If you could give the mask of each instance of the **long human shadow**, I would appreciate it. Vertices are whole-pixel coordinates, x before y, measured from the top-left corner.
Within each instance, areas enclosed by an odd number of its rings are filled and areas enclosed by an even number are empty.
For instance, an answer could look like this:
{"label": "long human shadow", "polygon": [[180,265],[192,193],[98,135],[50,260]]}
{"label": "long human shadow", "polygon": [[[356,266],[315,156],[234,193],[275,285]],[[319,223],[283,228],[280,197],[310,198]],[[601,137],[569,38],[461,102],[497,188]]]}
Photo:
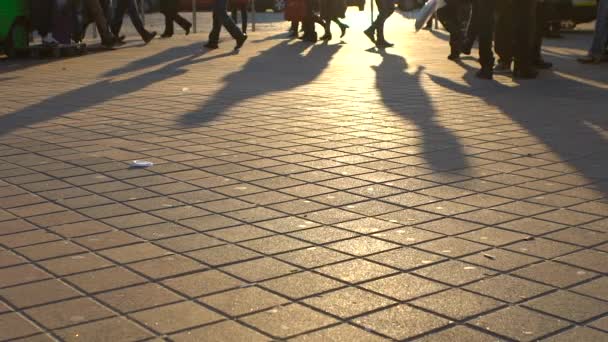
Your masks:
{"label": "long human shadow", "polygon": [[309,83],[316,79],[328,65],[334,54],[340,49],[340,45],[331,45],[327,46],[313,45],[307,53],[302,55],[310,45],[302,43],[291,44],[287,41],[283,41],[262,52],[258,55],[249,59],[241,69],[228,75],[223,78],[225,85],[196,110],[185,114],[178,120],[183,127],[190,127],[202,125],[225,113],[231,108],[246,100],[270,93],[289,90]]}
{"label": "long human shadow", "polygon": [[10,133],[20,128],[54,119],[61,116],[97,105],[117,97],[127,95],[142,89],[150,85],[179,76],[187,72],[185,67],[193,63],[197,63],[232,55],[232,53],[225,53],[203,58],[198,55],[191,55],[177,59],[156,69],[125,79],[114,81],[110,79],[105,79],[44,100],[17,111],[0,116],[0,136]]}
{"label": "long human shadow", "polygon": [[523,82],[514,87],[503,85],[497,82],[476,80],[474,76],[475,68],[466,65],[467,72],[464,77],[466,85],[461,84],[437,75],[429,75],[432,81],[445,88],[463,94],[478,96],[489,105],[497,108],[525,130],[585,177],[595,182],[594,186],[606,196],[608,192],[608,119],[606,115],[608,106],[607,90],[562,77],[557,74],[543,74],[539,80]]}
{"label": "long human shadow", "polygon": [[382,57],[382,62],[377,66],[372,67],[376,72],[376,87],[380,94],[383,104],[394,113],[412,122],[421,133],[422,156],[435,171],[443,171],[466,168],[468,164],[461,145],[457,137],[448,129],[441,124],[436,117],[436,112],[429,98],[422,85],[420,78],[424,67],[420,67],[413,73],[407,73],[408,64],[402,56],[387,53],[383,50],[377,51]]}

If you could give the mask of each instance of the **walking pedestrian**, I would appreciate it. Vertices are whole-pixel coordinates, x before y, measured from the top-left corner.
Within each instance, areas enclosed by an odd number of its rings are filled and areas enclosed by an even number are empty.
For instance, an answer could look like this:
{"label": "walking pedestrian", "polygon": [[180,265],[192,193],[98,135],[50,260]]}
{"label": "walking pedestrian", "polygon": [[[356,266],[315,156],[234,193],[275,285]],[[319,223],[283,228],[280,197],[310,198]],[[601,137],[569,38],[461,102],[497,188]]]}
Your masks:
{"label": "walking pedestrian", "polygon": [[123,41],[125,36],[119,36],[122,25],[125,12],[127,12],[133,25],[146,45],[148,43],[158,34],[154,31],[151,32],[146,30],[140,16],[136,0],[118,0],[112,21],[111,30],[115,37],[118,37],[118,40]]}
{"label": "walking pedestrian", "polygon": [[246,34],[241,31],[227,13],[226,0],[215,0],[213,7],[212,22],[212,29],[209,35],[209,40],[204,46],[209,49],[217,49],[218,47],[220,31],[223,25],[229,33],[236,41],[235,50],[239,50],[248,38]]}
{"label": "walking pedestrian", "polygon": [[185,32],[186,35],[189,35],[192,24],[178,13],[177,0],[160,0],[160,8],[165,18],[165,26],[164,33],[160,36],[163,38],[168,38],[173,36],[174,32],[174,22],[178,24]]}
{"label": "walking pedestrian", "polygon": [[241,13],[241,28],[242,32],[246,34],[247,28],[248,16],[247,14],[248,0],[229,0],[229,6],[231,13],[232,20],[236,23],[238,23],[237,16],[239,10]]}
{"label": "walking pedestrian", "polygon": [[447,58],[454,61],[459,59],[464,47],[465,39],[470,20],[471,8],[471,3],[467,0],[446,0],[446,6],[445,6],[438,10],[437,15],[439,19],[450,34],[450,54]]}
{"label": "walking pedestrian", "polygon": [[[118,43],[119,43],[115,36],[112,33],[109,27],[108,22],[106,15],[107,12],[105,12],[99,0],[84,0],[84,4],[90,18],[94,20],[98,31],[101,37],[101,42],[104,47],[111,48]],[[82,33],[86,32],[83,28]]]}
{"label": "walking pedestrian", "polygon": [[595,26],[595,30],[590,50],[589,50],[587,55],[582,57],[578,58],[579,62],[587,64],[592,63],[599,63],[603,61],[608,61],[608,54],[607,50],[608,46],[608,0],[599,0],[597,9],[597,13]]}
{"label": "walking pedestrian", "polygon": [[339,27],[341,31],[340,39],[345,36],[346,30],[349,26],[341,22],[338,18],[344,18],[347,7],[346,0],[321,0],[320,5],[320,16],[322,20],[323,18],[325,32],[323,36],[319,38],[322,40],[331,40],[332,36],[330,27],[332,21],[336,23]]}
{"label": "walking pedestrian", "polygon": [[392,15],[395,10],[394,0],[375,0],[379,12],[376,19],[369,28],[364,31],[365,35],[379,48],[391,47],[395,45],[385,40],[384,31],[384,25],[386,20]]}

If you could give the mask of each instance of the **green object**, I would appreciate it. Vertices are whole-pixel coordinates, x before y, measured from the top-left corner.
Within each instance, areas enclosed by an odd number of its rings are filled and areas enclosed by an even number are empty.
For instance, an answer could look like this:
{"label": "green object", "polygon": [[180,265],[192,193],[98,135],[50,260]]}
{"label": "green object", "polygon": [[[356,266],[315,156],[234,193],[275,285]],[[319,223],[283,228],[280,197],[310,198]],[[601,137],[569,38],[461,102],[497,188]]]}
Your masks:
{"label": "green object", "polygon": [[23,48],[27,48],[29,44],[28,20],[29,16],[29,0],[0,0],[0,44],[2,44],[7,53],[11,50]]}

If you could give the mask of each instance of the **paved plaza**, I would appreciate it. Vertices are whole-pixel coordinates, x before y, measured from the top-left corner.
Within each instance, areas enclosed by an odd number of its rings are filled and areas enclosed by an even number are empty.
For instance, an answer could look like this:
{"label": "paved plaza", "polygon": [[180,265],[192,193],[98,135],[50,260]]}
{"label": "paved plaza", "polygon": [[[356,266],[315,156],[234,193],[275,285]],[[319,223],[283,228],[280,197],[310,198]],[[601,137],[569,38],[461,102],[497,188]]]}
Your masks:
{"label": "paved plaza", "polygon": [[[448,61],[448,37],[444,31],[413,33],[413,21],[399,12],[387,21],[387,37],[396,47],[382,51],[374,50],[361,31],[369,24],[369,13],[350,8],[346,20],[351,26],[344,39],[312,45],[289,39],[279,13],[258,27],[239,54],[232,52],[234,42],[223,32],[219,50],[203,51],[209,17],[199,16],[199,33],[142,45],[135,35],[117,51],[97,51],[72,59],[0,61],[0,341],[379,341],[402,340],[464,342],[487,341],[608,341],[608,64],[582,66],[574,60],[590,45],[591,33],[582,29],[545,42],[544,56],[556,66],[533,81],[520,81],[498,74],[493,82],[475,79],[477,49],[457,63]],[[152,168],[131,168],[132,160],[152,161]]]}

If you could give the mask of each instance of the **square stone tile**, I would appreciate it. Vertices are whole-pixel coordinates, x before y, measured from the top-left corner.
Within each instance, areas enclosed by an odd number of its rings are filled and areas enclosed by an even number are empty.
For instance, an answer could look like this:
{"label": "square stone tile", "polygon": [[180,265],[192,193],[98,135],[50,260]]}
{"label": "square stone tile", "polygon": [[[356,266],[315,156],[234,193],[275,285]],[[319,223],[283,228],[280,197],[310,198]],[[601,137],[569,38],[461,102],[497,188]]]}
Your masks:
{"label": "square stone tile", "polygon": [[312,243],[319,244],[324,244],[340,240],[349,239],[358,235],[346,230],[326,226],[320,227],[302,230],[288,234],[302,240],[308,241]]}
{"label": "square stone tile", "polygon": [[342,318],[346,318],[360,315],[395,303],[393,301],[377,295],[373,293],[356,288],[350,287],[334,291],[318,296],[306,299],[304,303],[311,305],[325,312]]}
{"label": "square stone tile", "polygon": [[82,222],[64,224],[48,228],[52,231],[64,237],[71,238],[93,234],[113,231],[112,227],[108,225],[98,221],[84,221]]}
{"label": "square stone tile", "polygon": [[391,212],[397,211],[402,209],[402,206],[398,206],[375,200],[368,200],[370,201],[361,202],[347,205],[342,208],[365,216],[375,216],[385,214]]}
{"label": "square stone tile", "polygon": [[90,341],[102,338],[111,341],[123,340],[128,341],[134,341],[152,337],[153,335],[148,332],[134,323],[124,318],[116,317],[79,325],[59,330],[55,332],[63,341]]}
{"label": "square stone tile", "polygon": [[400,340],[413,337],[448,324],[448,320],[436,316],[414,308],[404,304],[401,304],[354,320],[355,323],[394,339]]}
{"label": "square stone tile", "polygon": [[384,231],[376,233],[371,236],[390,241],[403,245],[411,245],[429,240],[435,239],[443,236],[442,235],[427,231],[422,229],[411,227],[403,227],[401,228]]}
{"label": "square stone tile", "polygon": [[454,286],[458,286],[494,275],[494,272],[487,269],[458,261],[451,260],[419,269],[414,272],[414,273],[421,276],[429,278]]}
{"label": "square stone tile", "polygon": [[325,246],[345,253],[350,254],[356,256],[363,256],[377,253],[385,251],[390,249],[394,249],[399,247],[399,245],[394,244],[370,237],[365,236],[351,239],[345,240],[327,245]]}
{"label": "square stone tile", "polygon": [[600,299],[608,302],[608,277],[604,276],[599,278],[598,278],[586,283],[582,284],[570,289],[572,291],[582,294]]}
{"label": "square stone tile", "polygon": [[129,233],[139,237],[146,240],[152,240],[150,241],[161,239],[177,236],[190,234],[194,232],[193,230],[180,225],[175,223],[167,222],[163,223],[140,227],[128,229]]}
{"label": "square stone tile", "polygon": [[408,226],[413,225],[418,225],[422,223],[434,220],[440,218],[441,216],[417,210],[413,209],[407,209],[400,211],[391,213],[383,215],[377,218],[379,218],[393,223],[397,223]]}
{"label": "square stone tile", "polygon": [[[0,268],[4,268],[10,266],[14,266],[27,263],[28,261],[24,258],[8,250],[0,250]],[[1,275],[2,271],[0,271]]]}
{"label": "square stone tile", "polygon": [[82,273],[66,277],[66,280],[88,293],[94,293],[127,286],[145,282],[144,278],[122,267],[113,267],[105,269]]}
{"label": "square stone tile", "polygon": [[330,206],[341,206],[364,201],[368,198],[361,196],[357,195],[343,191],[334,192],[312,197],[311,196],[310,200],[324,204]]}
{"label": "square stone tile", "polygon": [[238,226],[210,231],[206,234],[208,234],[219,239],[231,242],[236,242],[249,240],[267,236],[273,235],[273,233],[263,229],[258,228],[252,225],[242,225]]}
{"label": "square stone tile", "polygon": [[607,339],[608,337],[605,332],[603,332],[593,329],[585,327],[576,327],[573,329],[571,329],[557,335],[551,337],[546,340],[553,342],[567,342],[590,341],[601,341]]}
{"label": "square stone tile", "polygon": [[297,299],[314,295],[344,286],[345,284],[323,276],[310,272],[300,272],[263,282],[259,285],[293,299]]}
{"label": "square stone tile", "polygon": [[149,278],[156,280],[205,269],[207,267],[195,260],[179,255],[171,255],[133,263],[128,265],[129,268]]}
{"label": "square stone tile", "polygon": [[302,219],[294,216],[279,218],[277,219],[266,221],[256,223],[257,226],[270,230],[281,233],[286,233],[310,228],[319,226],[318,224],[311,221]]}
{"label": "square stone tile", "polygon": [[535,281],[561,288],[570,286],[596,276],[595,273],[587,271],[560,263],[549,261],[545,261],[513,272],[513,274]]}
{"label": "square stone tile", "polygon": [[300,199],[276,204],[269,206],[270,208],[275,209],[290,215],[297,215],[309,213],[319,211],[328,208],[328,206],[315,202],[308,200],[303,200]]}
{"label": "square stone tile", "polygon": [[608,303],[570,292],[566,291],[558,291],[524,303],[528,307],[576,322],[582,322],[597,316],[599,316],[608,312]]}
{"label": "square stone tile", "polygon": [[478,230],[473,231],[459,235],[459,237],[465,239],[481,243],[497,246],[505,245],[513,242],[522,240],[528,237],[523,234],[513,232],[503,229],[489,227]]}
{"label": "square stone tile", "polygon": [[530,216],[535,215],[553,210],[555,209],[548,206],[537,204],[520,201],[515,201],[517,202],[513,202],[493,207],[492,209],[523,216]]}
{"label": "square stone tile", "polygon": [[516,253],[501,249],[493,249],[471,255],[461,258],[462,261],[486,267],[492,269],[505,272],[531,264],[539,261],[539,259],[537,258],[522,254]]}
{"label": "square stone tile", "polygon": [[608,253],[604,252],[597,251],[591,250],[584,250],[560,257],[557,260],[576,266],[605,274],[608,273]]}
{"label": "square stone tile", "polygon": [[587,247],[600,244],[604,242],[608,241],[608,234],[597,232],[592,230],[577,228],[567,228],[567,229],[558,231],[544,236],[544,237],[562,242],[574,244]]}
{"label": "square stone tile", "polygon": [[154,216],[144,213],[136,213],[136,214],[117,216],[102,220],[106,223],[120,229],[131,228],[147,225],[155,224],[164,222],[164,220]]}
{"label": "square stone tile", "polygon": [[345,254],[322,247],[310,247],[305,249],[278,255],[275,257],[304,268],[313,268],[345,260],[352,258]]}
{"label": "square stone tile", "polygon": [[6,301],[19,308],[23,308],[71,298],[79,297],[80,293],[62,281],[55,279],[50,279],[13,287],[0,289],[0,296]]}
{"label": "square stone tile", "polygon": [[268,334],[281,338],[285,338],[291,336],[313,330],[335,323],[335,319],[312,310],[298,304],[292,304],[272,309],[252,315],[246,317],[241,320],[246,323],[252,325]]}
{"label": "square stone tile", "polygon": [[513,200],[506,198],[492,195],[484,193],[478,193],[467,196],[460,198],[454,200],[461,203],[462,203],[479,207],[486,208],[497,206],[506,203],[510,202]]}
{"label": "square stone tile", "polygon": [[361,285],[364,288],[396,299],[400,301],[407,301],[436,292],[446,289],[446,287],[436,282],[431,281],[409,274],[401,274],[392,276],[365,283]]}
{"label": "square stone tile", "polygon": [[469,317],[483,313],[500,307],[503,303],[489,298],[458,289],[452,289],[444,291],[411,301],[411,304],[457,320],[463,320]]}
{"label": "square stone tile", "polygon": [[299,271],[299,268],[268,257],[261,258],[228,266],[222,268],[223,271],[250,282],[257,282],[268,279]]}
{"label": "square stone tile", "polygon": [[277,236],[266,237],[258,239],[241,242],[238,244],[244,247],[267,255],[281,253],[289,251],[294,250],[305,248],[310,246],[310,244],[301,241],[287,236],[279,235],[275,235]]}
{"label": "square stone tile", "polygon": [[373,342],[388,341],[388,340],[377,335],[372,334],[362,329],[346,324],[340,324],[342,325],[334,326],[318,331],[296,337],[297,338],[291,339],[295,342],[322,341],[341,342],[360,341]]}
{"label": "square stone tile", "polygon": [[225,214],[228,216],[237,220],[248,223],[252,223],[276,218],[281,217],[286,215],[278,211],[271,209],[263,207],[256,207],[253,208],[235,211]]}
{"label": "square stone tile", "polygon": [[543,336],[567,326],[569,324],[564,321],[516,306],[512,306],[483,316],[475,319],[472,323],[479,327],[500,335],[505,336],[518,341],[534,341]]}
{"label": "square stone tile", "polygon": [[572,226],[577,226],[599,219],[600,217],[595,215],[587,214],[566,209],[560,209],[554,211],[534,216],[537,218],[554,222],[561,224]]}
{"label": "square stone tile", "polygon": [[0,287],[5,287],[32,282],[33,281],[47,279],[52,276],[40,268],[31,264],[25,264],[11,267],[0,268]]}
{"label": "square stone tile", "polygon": [[188,252],[187,255],[206,264],[213,266],[217,266],[224,265],[240,261],[248,260],[260,257],[262,255],[236,245],[222,245],[219,246]]}
{"label": "square stone tile", "polygon": [[92,253],[87,253],[70,256],[62,257],[39,262],[39,264],[54,274],[59,276],[63,276],[81,272],[105,268],[112,266],[112,263]]}
{"label": "square stone tile", "polygon": [[415,340],[418,342],[465,342],[473,341],[480,342],[495,342],[498,340],[494,336],[477,331],[465,326],[459,325],[432,334]]}
{"label": "square stone tile", "polygon": [[342,281],[350,283],[356,283],[396,273],[394,269],[383,266],[379,264],[366,261],[362,259],[354,259],[356,260],[346,261],[331,265],[322,267],[316,270],[319,272]]}
{"label": "square stone tile", "polygon": [[71,325],[82,323],[89,321],[110,317],[116,315],[113,312],[96,302],[87,298],[77,298],[37,307],[26,310],[26,314],[48,329],[56,329]]}
{"label": "square stone tile", "polygon": [[573,245],[550,240],[541,238],[535,238],[531,240],[522,241],[503,247],[506,249],[542,258],[551,259],[569,253],[581,248]]}
{"label": "square stone tile", "polygon": [[557,230],[564,228],[566,226],[556,223],[527,217],[521,219],[501,224],[500,227],[519,232],[525,234],[535,236],[542,235]]}
{"label": "square stone tile", "polygon": [[431,241],[416,245],[416,247],[434,253],[450,257],[457,257],[489,249],[488,246],[455,237],[447,237],[440,239]]}
{"label": "square stone tile", "polygon": [[595,320],[588,325],[607,332],[608,332],[608,317],[605,317]]}
{"label": "square stone tile", "polygon": [[189,330],[171,336],[171,340],[178,342],[216,341],[244,341],[259,342],[270,341],[270,339],[256,331],[242,325],[234,321],[221,321],[223,322],[216,323],[199,328]]}
{"label": "square stone tile", "polygon": [[0,315],[0,331],[2,331],[2,338],[8,340],[29,336],[41,332],[38,328],[37,328],[27,319],[21,315],[17,313],[5,313]]}
{"label": "square stone tile", "polygon": [[417,225],[417,227],[430,231],[441,234],[450,235],[454,235],[466,232],[477,229],[483,227],[482,225],[462,220],[452,218],[448,218],[450,217],[441,219]]}
{"label": "square stone tile", "polygon": [[449,216],[460,214],[472,211],[478,209],[477,207],[451,201],[439,201],[434,203],[421,206],[418,206],[417,209],[423,210],[435,213],[440,215]]}
{"label": "square stone tile", "polygon": [[370,260],[406,271],[411,269],[416,268],[445,260],[445,258],[434,254],[424,252],[413,248],[404,247],[399,249],[378,254],[368,257]]}
{"label": "square stone tile", "polygon": [[323,224],[330,225],[339,223],[347,221],[351,221],[362,217],[361,215],[336,208],[331,208],[333,209],[328,209],[314,212],[309,214],[303,215],[306,219]]}
{"label": "square stone tile", "polygon": [[495,225],[509,221],[519,218],[519,216],[489,209],[482,209],[470,212],[462,214],[456,215],[455,218],[466,220],[485,225]]}
{"label": "square stone tile", "polygon": [[240,288],[204,297],[198,300],[232,317],[247,314],[265,309],[282,305],[289,301],[284,298],[267,291],[254,286],[249,287]]}
{"label": "square stone tile", "polygon": [[108,249],[98,253],[119,263],[126,263],[169,255],[173,254],[167,250],[149,243],[143,243],[116,248]]}
{"label": "square stone tile", "polygon": [[209,270],[172,278],[162,281],[164,285],[174,290],[184,294],[190,297],[196,297],[238,287],[244,284],[242,281],[216,270]]}
{"label": "square stone tile", "polygon": [[551,287],[508,275],[502,274],[495,277],[484,279],[466,286],[466,289],[507,302],[512,303],[519,302],[552,290]]}
{"label": "square stone tile", "polygon": [[214,238],[213,238],[201,233],[195,233],[197,234],[182,235],[182,236],[165,239],[156,241],[155,243],[163,247],[176,252],[185,252],[203,248],[215,246],[223,244],[223,242]]}
{"label": "square stone tile", "polygon": [[356,233],[365,234],[382,231],[398,227],[401,225],[394,223],[374,218],[363,218],[361,219],[355,220],[341,223],[336,225],[337,227],[345,229],[356,232]]}
{"label": "square stone tile", "polygon": [[0,244],[8,248],[16,248],[26,246],[34,245],[40,243],[60,240],[61,238],[57,235],[47,232],[41,229],[19,233],[4,235],[0,235]]}
{"label": "square stone tile", "polygon": [[147,283],[141,285],[133,286],[104,293],[98,294],[96,298],[119,311],[123,313],[145,309],[161,305],[177,302],[183,299],[183,298],[168,290],[158,285],[151,283]]}
{"label": "square stone tile", "polygon": [[109,248],[122,246],[144,241],[130,234],[126,233],[122,231],[110,231],[112,232],[103,233],[76,238],[73,240],[92,250],[96,250]]}

